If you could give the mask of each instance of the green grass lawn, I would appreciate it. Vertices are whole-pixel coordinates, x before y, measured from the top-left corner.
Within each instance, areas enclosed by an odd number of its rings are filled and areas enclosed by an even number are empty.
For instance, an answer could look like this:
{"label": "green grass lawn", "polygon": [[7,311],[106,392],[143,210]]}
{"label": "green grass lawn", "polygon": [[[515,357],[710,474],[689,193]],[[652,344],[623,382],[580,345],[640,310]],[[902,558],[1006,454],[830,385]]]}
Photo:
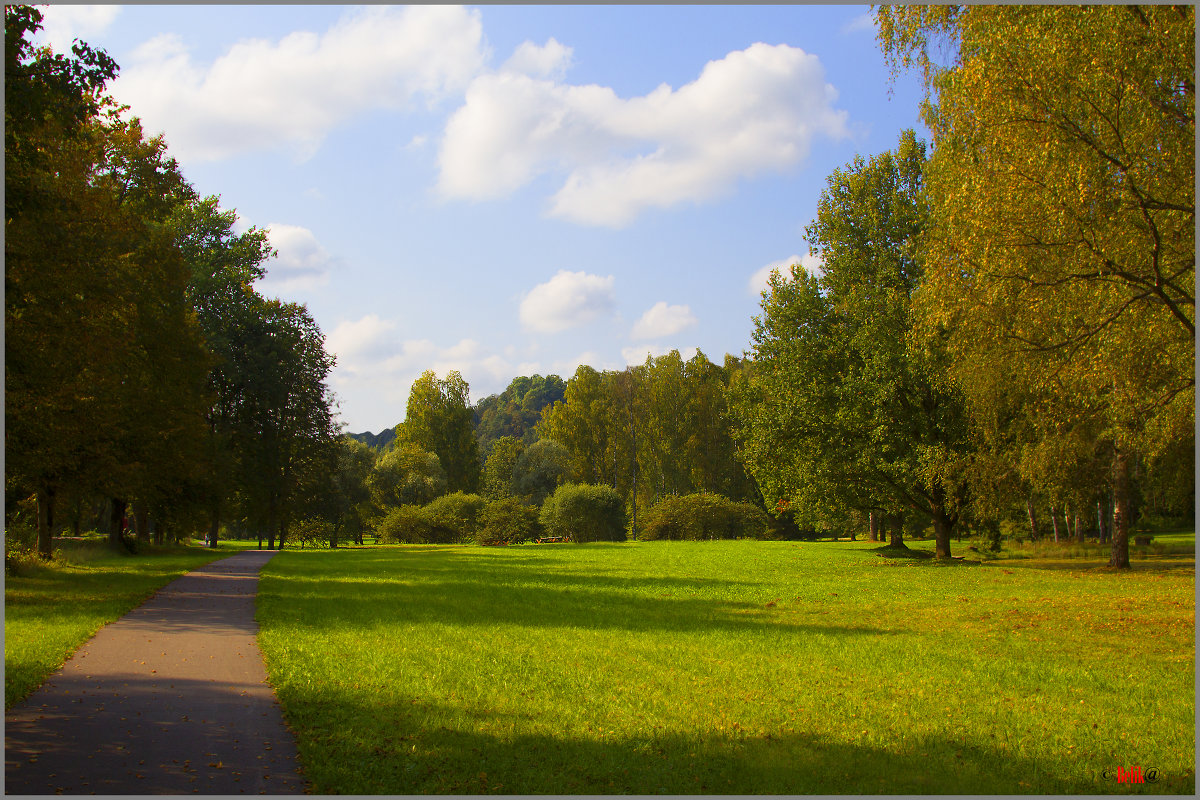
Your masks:
{"label": "green grass lawn", "polygon": [[[415,546],[284,552],[265,567],[259,593],[260,640],[273,682],[299,743],[302,764],[317,793],[1124,793],[1188,793],[1194,791],[1194,562],[1137,560],[1131,573],[1113,573],[1087,555],[1009,559],[972,566],[875,555],[873,542],[735,542],[526,546],[501,548]],[[1157,770],[1158,782],[1130,788],[1105,778],[1119,766]]]}
{"label": "green grass lawn", "polygon": [[5,657],[5,706],[6,710],[29,695],[66,661],[69,656],[101,628],[144,602],[154,591],[185,572],[244,548],[240,542],[221,543],[215,551],[198,546],[161,548],[143,545],[138,555],[116,555],[101,541],[68,542],[56,551],[56,560],[46,565],[26,564],[17,575],[5,575],[4,653]]}

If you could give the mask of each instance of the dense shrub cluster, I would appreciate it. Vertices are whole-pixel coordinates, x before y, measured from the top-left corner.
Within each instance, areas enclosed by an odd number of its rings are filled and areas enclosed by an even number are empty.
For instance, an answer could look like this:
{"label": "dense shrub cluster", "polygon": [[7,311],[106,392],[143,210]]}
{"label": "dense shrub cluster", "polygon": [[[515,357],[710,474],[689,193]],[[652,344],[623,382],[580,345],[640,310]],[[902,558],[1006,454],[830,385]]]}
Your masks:
{"label": "dense shrub cluster", "polygon": [[465,542],[474,540],[480,523],[480,514],[486,503],[485,499],[477,494],[469,494],[460,491],[439,497],[427,504],[422,510],[427,522],[433,527],[450,535],[448,541]]}
{"label": "dense shrub cluster", "polygon": [[626,540],[626,518],[624,501],[614,488],[604,485],[576,484],[563,484],[543,504],[540,515],[541,523],[549,535],[566,537],[577,543]]}
{"label": "dense shrub cluster", "polygon": [[768,518],[765,512],[750,503],[734,501],[720,495],[708,494],[692,494],[688,495],[668,497],[649,509],[645,516],[645,525],[640,535],[643,540],[692,540],[754,538],[762,538],[767,532]]}
{"label": "dense shrub cluster", "polygon": [[438,544],[457,543],[474,540],[479,526],[479,515],[485,501],[477,495],[458,492],[438,498],[424,506],[406,504],[391,509],[377,525],[376,534],[378,543]]}
{"label": "dense shrub cluster", "polygon": [[486,503],[479,515],[480,524],[475,536],[476,542],[480,544],[500,543],[513,544],[527,542],[539,537],[542,533],[542,527],[539,521],[539,513],[536,507],[526,505],[516,498],[510,497]]}

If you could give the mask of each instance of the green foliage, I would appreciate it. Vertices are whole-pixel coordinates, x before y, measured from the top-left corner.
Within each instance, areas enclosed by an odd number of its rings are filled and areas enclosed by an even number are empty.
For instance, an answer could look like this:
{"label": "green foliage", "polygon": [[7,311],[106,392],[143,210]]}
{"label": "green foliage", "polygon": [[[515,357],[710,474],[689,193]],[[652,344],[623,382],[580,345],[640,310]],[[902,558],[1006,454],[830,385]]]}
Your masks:
{"label": "green foliage", "polygon": [[451,371],[444,380],[437,379],[433,371],[426,371],[414,382],[409,395],[405,421],[396,427],[397,440],[411,443],[425,451],[435,453],[445,471],[447,486],[450,491],[474,491],[478,488],[480,468],[477,442],[472,427],[473,417],[468,401],[469,395],[468,384],[457,371]]}
{"label": "green foliage", "polygon": [[421,505],[431,501],[445,491],[447,483],[446,475],[436,454],[421,449],[419,445],[407,441],[398,443],[395,447],[378,458],[367,479],[367,486],[373,501],[379,510],[384,510],[401,505]]}
{"label": "green foliage", "polygon": [[335,540],[335,529],[333,524],[327,520],[314,517],[306,517],[292,523],[288,531],[288,538],[291,543],[299,544],[300,548],[311,547],[329,547]]}
{"label": "green foliage", "polygon": [[[923,116],[938,143],[927,172],[932,224],[922,245],[931,273],[917,309],[928,337],[948,339],[949,375],[966,396],[990,467],[975,479],[981,495],[1003,476],[1018,496],[1047,503],[1085,505],[1113,496],[1113,566],[1128,566],[1127,533],[1134,516],[1137,475],[1153,469],[1156,488],[1194,486],[1192,457],[1159,459],[1171,451],[1194,449],[1195,269],[1195,12],[1192,6],[980,6],[941,9],[900,5],[880,8],[881,44],[894,66],[922,66],[928,87]],[[940,65],[930,56],[934,39],[950,45]]]}
{"label": "green foliage", "polygon": [[431,531],[426,519],[419,506],[408,504],[390,508],[375,527],[376,542],[380,544],[394,544],[398,543],[415,544],[425,543]]}
{"label": "green foliage", "polygon": [[496,442],[502,438],[512,437],[527,445],[532,444],[535,437],[534,428],[541,416],[543,409],[563,399],[566,385],[558,375],[515,377],[502,393],[484,398],[474,407],[474,425],[480,451],[485,458],[489,457]]}
{"label": "green foliage", "polygon": [[476,541],[480,544],[490,544],[494,543],[515,544],[528,542],[542,535],[543,530],[539,520],[539,513],[537,508],[525,504],[516,498],[510,497],[488,502],[480,513],[479,524],[476,534]]}
{"label": "green foliage", "polygon": [[723,367],[714,364],[701,352],[685,362],[677,350],[620,372],[601,372],[581,365],[567,385],[563,401],[545,410],[538,428],[539,437],[556,441],[567,449],[569,474],[572,480],[613,486],[632,510],[667,494],[700,491],[721,493],[742,499],[757,499],[759,493],[738,454],[730,422],[728,387],[746,366],[738,359],[727,356]]}
{"label": "green foliage", "polygon": [[666,497],[647,511],[644,517],[644,526],[639,538],[647,540],[703,540],[749,538],[763,538],[768,529],[768,518],[765,512],[750,503],[735,501],[719,495],[703,494]]}
{"label": "green foliage", "polygon": [[504,436],[494,442],[485,462],[483,480],[484,485],[483,494],[490,499],[499,499],[504,497],[513,496],[517,462],[525,449],[520,439],[510,436]]}
{"label": "green foliage", "polygon": [[474,541],[480,526],[480,515],[487,502],[480,495],[457,492],[437,498],[425,506],[421,511],[431,527],[439,531],[451,531],[449,541],[460,542]]}
{"label": "green foliage", "polygon": [[624,502],[614,488],[603,485],[575,484],[563,484],[544,503],[540,512],[540,522],[549,535],[566,537],[577,543],[604,541],[625,541],[627,523]]}
{"label": "green foliage", "polygon": [[923,260],[915,245],[929,218],[923,195],[924,145],[906,130],[895,150],[866,160],[860,157],[832,174],[818,204],[818,216],[804,233],[823,264],[821,276],[808,275],[797,264],[788,278],[775,273],[763,298],[763,314],[754,321],[754,367],[735,393],[741,436],[746,443],[747,458],[770,506],[786,501],[833,516],[873,510],[930,515],[934,521],[939,557],[950,557],[950,535],[962,512],[965,493],[963,474],[972,457],[963,401],[945,378],[946,356],[942,341],[913,339],[912,299],[920,290],[924,274]]}
{"label": "green foliage", "polygon": [[513,488],[516,494],[534,505],[539,505],[569,477],[569,454],[561,444],[549,439],[541,439],[523,450],[517,458],[513,470]]}

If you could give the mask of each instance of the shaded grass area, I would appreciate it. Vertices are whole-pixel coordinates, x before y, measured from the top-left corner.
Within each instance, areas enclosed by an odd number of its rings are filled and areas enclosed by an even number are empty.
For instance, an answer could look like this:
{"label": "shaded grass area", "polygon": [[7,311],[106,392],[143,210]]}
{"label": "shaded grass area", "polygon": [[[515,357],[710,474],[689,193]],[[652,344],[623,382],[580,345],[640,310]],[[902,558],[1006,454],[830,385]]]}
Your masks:
{"label": "shaded grass area", "polygon": [[17,575],[5,575],[5,706],[6,710],[27,697],[67,660],[70,655],[104,626],[141,604],[159,588],[189,570],[242,549],[235,546],[219,546],[214,550],[194,546],[158,547],[142,545],[137,555],[118,555],[101,542],[65,542],[49,564],[24,564]]}
{"label": "shaded grass area", "polygon": [[877,558],[877,543],[737,542],[509,547],[379,547],[337,552],[284,552],[265,567],[259,593],[260,640],[273,682],[299,743],[302,764],[317,793],[964,793],[1105,793],[1119,790],[1102,775],[1121,764],[1157,768],[1160,782],[1125,790],[1192,794],[1194,787],[1194,572],[1011,569],[1006,563],[944,568],[926,560]]}

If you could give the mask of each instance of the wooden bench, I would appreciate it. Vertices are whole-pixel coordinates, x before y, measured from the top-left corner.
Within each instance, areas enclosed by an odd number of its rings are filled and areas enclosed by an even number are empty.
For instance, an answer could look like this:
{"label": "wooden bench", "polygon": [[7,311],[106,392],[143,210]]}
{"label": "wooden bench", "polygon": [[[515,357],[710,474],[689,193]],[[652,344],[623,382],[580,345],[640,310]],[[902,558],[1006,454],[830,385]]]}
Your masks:
{"label": "wooden bench", "polygon": [[1150,545],[1154,535],[1146,534],[1135,534],[1134,539],[1135,545],[1142,546],[1146,546]]}
{"label": "wooden bench", "polygon": [[548,543],[561,543],[567,541],[566,537],[562,536],[549,536],[535,539],[535,542],[539,544]]}

